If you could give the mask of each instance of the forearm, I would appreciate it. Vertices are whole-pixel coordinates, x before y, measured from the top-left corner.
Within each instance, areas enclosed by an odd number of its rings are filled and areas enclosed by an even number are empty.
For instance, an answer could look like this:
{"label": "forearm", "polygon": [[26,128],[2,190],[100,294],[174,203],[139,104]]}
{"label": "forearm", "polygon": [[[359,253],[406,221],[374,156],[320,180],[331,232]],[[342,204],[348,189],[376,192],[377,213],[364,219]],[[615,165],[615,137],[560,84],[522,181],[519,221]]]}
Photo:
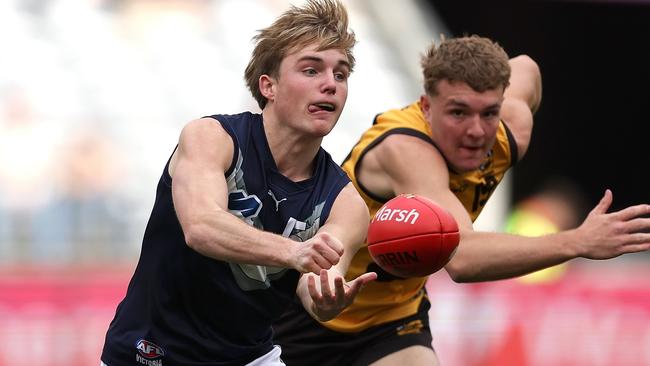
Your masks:
{"label": "forearm", "polygon": [[[320,228],[319,233],[326,233],[340,240],[344,249],[339,261],[326,272],[329,291],[323,293],[322,282],[324,278],[319,272],[319,276],[313,276],[315,280],[313,291],[310,295],[309,282],[310,274],[304,274],[299,281],[296,293],[308,313],[314,318],[320,321],[326,321],[335,317],[347,306],[346,302],[353,300],[347,295],[341,297],[341,293],[336,294],[336,282],[339,281],[347,293],[349,288],[345,283],[345,275],[354,256],[363,242],[367,233],[369,218],[369,213],[364,201],[360,197],[351,182],[341,192],[334,203],[327,222]],[[329,293],[338,300],[331,302],[326,301]],[[318,302],[314,302],[314,295]]]}
{"label": "forearm", "polygon": [[228,212],[221,210],[190,219],[183,228],[187,245],[202,255],[216,259],[230,262],[282,267],[290,267],[289,259],[292,247],[298,244],[291,240],[276,234],[256,229],[246,224]]}
{"label": "forearm", "polygon": [[512,278],[562,263],[578,256],[577,245],[577,233],[574,229],[555,234],[537,237],[527,237],[502,233],[475,232],[471,231],[461,233],[461,241],[456,254],[445,268],[455,282],[470,282],[489,281]]}

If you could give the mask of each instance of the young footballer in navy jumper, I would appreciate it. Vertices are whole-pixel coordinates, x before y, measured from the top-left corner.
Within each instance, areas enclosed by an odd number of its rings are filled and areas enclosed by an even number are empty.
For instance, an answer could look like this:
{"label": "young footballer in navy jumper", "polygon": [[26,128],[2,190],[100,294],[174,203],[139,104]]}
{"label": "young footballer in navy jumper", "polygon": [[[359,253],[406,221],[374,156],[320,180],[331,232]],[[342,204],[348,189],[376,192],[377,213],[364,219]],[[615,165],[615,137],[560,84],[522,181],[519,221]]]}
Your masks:
{"label": "young footballer in navy jumper", "polygon": [[321,146],[322,139],[334,128],[347,99],[348,79],[355,62],[352,52],[356,37],[349,29],[347,11],[337,0],[309,0],[301,7],[293,6],[255,37],[256,44],[245,72],[246,83],[262,110],[261,114],[246,112],[234,115],[214,115],[189,122],[182,130],[179,141],[160,178],[153,210],[144,235],[140,259],[127,291],[108,330],[101,360],[108,366],[133,365],[281,365],[280,348],[273,344],[271,323],[278,318],[296,294],[310,314],[320,321],[332,319],[350,304],[362,285],[377,278],[375,273],[366,273],[347,283],[343,277],[352,258],[365,238],[369,216],[367,208],[346,175]]}

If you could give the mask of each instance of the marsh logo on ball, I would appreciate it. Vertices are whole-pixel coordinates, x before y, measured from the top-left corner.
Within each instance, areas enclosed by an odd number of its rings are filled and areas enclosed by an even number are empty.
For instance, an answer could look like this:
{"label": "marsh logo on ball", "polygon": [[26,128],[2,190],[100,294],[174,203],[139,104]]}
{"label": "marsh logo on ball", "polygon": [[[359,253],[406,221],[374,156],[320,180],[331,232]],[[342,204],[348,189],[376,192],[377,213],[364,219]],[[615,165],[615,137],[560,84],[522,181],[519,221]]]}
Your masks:
{"label": "marsh logo on ball", "polygon": [[407,210],[399,208],[390,209],[384,205],[375,215],[373,221],[389,221],[402,222],[414,225],[418,219],[420,215],[416,209]]}

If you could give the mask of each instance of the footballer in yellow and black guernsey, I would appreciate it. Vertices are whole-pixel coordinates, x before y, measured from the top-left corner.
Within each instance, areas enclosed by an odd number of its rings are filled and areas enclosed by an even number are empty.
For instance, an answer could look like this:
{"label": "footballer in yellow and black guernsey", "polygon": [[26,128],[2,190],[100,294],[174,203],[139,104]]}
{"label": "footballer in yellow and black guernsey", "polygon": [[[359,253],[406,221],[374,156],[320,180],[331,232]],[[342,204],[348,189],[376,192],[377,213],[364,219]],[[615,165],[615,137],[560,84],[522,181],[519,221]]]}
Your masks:
{"label": "footballer in yellow and black guernsey", "polygon": [[[416,312],[423,295],[422,289],[427,277],[405,278],[394,277],[380,269],[372,260],[365,245],[354,257],[347,275],[352,278],[372,267],[379,275],[378,280],[367,285],[357,297],[354,303],[335,319],[323,325],[334,330],[344,332],[357,332],[372,326],[409,316]],[[450,188],[462,203],[473,220],[477,218],[488,199],[509,168],[517,161],[517,152],[514,140],[505,123],[501,121],[494,146],[479,169],[462,174],[450,171]],[[343,164],[343,168],[351,179],[367,204],[372,217],[383,204],[393,197],[376,197],[359,183],[356,176],[357,167],[367,152],[388,136],[392,134],[406,134],[421,138],[435,146],[430,137],[431,133],[429,125],[422,114],[420,103],[416,102],[400,110],[391,110],[377,116],[372,127],[364,133]]]}
{"label": "footballer in yellow and black guernsey", "polygon": [[[644,203],[610,212],[614,194],[609,189],[578,227],[549,235],[532,237],[500,232],[483,232],[474,230],[473,223],[508,169],[524,156],[530,144],[534,122],[533,116],[541,104],[542,84],[540,68],[532,58],[523,54],[512,58],[493,40],[475,35],[433,41],[421,57],[424,92],[418,101],[400,110],[393,110],[380,114],[354,147],[342,165],[372,214],[385,202],[399,194],[412,193],[429,198],[449,211],[458,223],[460,234],[459,248],[444,268],[450,279],[459,283],[500,280],[517,277],[577,258],[610,259],[620,255],[650,250],[650,235],[641,231],[650,228],[650,205]],[[352,259],[346,276],[352,278],[370,269],[378,272],[377,281],[367,284],[349,307],[336,318],[322,324],[309,320],[302,309],[282,316],[283,323],[275,325],[276,341],[283,347],[283,360],[290,366],[305,365],[359,366],[378,365],[440,366],[440,362],[433,347],[428,315],[429,302],[423,290],[426,278],[397,278],[389,276],[371,261],[367,248],[362,247]]]}
{"label": "footballer in yellow and black guernsey", "polygon": [[[427,315],[429,304],[423,289],[428,277],[401,278],[390,275],[374,263],[370,256],[365,244],[353,258],[346,277],[351,279],[368,271],[378,272],[378,279],[366,285],[360,292],[353,303],[336,318],[324,323],[315,322],[297,302],[289,313],[284,314],[280,322],[274,325],[275,339],[283,348],[283,359],[289,365],[306,365],[313,361],[326,359],[333,360],[332,364],[348,364],[345,357],[337,356],[336,353],[344,354],[338,347],[332,347],[332,354],[311,359],[309,348],[312,339],[316,342],[326,342],[330,339],[335,340],[337,346],[346,343],[351,352],[365,348],[361,343],[365,339],[402,331],[404,337],[419,337],[405,342],[431,346],[431,338]],[[390,110],[376,116],[372,126],[365,132],[342,164],[343,168],[365,201],[372,217],[382,205],[393,197],[377,197],[359,183],[356,172],[365,154],[390,135],[403,134],[417,137],[436,147],[431,138],[430,126],[424,116],[419,101],[400,109]],[[509,168],[517,161],[517,146],[511,133],[504,121],[500,121],[494,146],[488,154],[480,168],[463,174],[450,171],[450,188],[462,203],[473,220],[477,218],[488,199]],[[375,352],[367,358],[363,355],[354,364],[368,364],[383,356],[396,351],[388,344],[379,353]],[[324,352],[322,343],[317,352]],[[291,346],[293,342],[300,343],[300,346]],[[348,341],[342,342],[340,337],[345,337]]]}

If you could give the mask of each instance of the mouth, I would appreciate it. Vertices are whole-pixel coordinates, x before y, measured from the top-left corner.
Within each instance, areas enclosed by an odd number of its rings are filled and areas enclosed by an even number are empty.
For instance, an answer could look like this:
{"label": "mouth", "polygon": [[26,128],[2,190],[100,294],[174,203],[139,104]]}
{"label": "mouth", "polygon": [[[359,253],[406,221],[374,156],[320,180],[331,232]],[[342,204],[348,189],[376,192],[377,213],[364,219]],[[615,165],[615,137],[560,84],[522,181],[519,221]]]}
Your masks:
{"label": "mouth", "polygon": [[479,151],[483,148],[480,146],[469,146],[465,145],[467,146],[461,146],[461,149],[474,152]]}
{"label": "mouth", "polygon": [[464,151],[467,156],[470,157],[475,158],[479,158],[483,156],[485,151],[484,151],[483,147],[481,147],[465,146],[461,147],[461,151]]}
{"label": "mouth", "polygon": [[323,102],[321,103],[315,103],[309,106],[308,108],[309,112],[313,113],[321,111],[332,112],[336,111],[336,107],[334,104],[330,103]]}

